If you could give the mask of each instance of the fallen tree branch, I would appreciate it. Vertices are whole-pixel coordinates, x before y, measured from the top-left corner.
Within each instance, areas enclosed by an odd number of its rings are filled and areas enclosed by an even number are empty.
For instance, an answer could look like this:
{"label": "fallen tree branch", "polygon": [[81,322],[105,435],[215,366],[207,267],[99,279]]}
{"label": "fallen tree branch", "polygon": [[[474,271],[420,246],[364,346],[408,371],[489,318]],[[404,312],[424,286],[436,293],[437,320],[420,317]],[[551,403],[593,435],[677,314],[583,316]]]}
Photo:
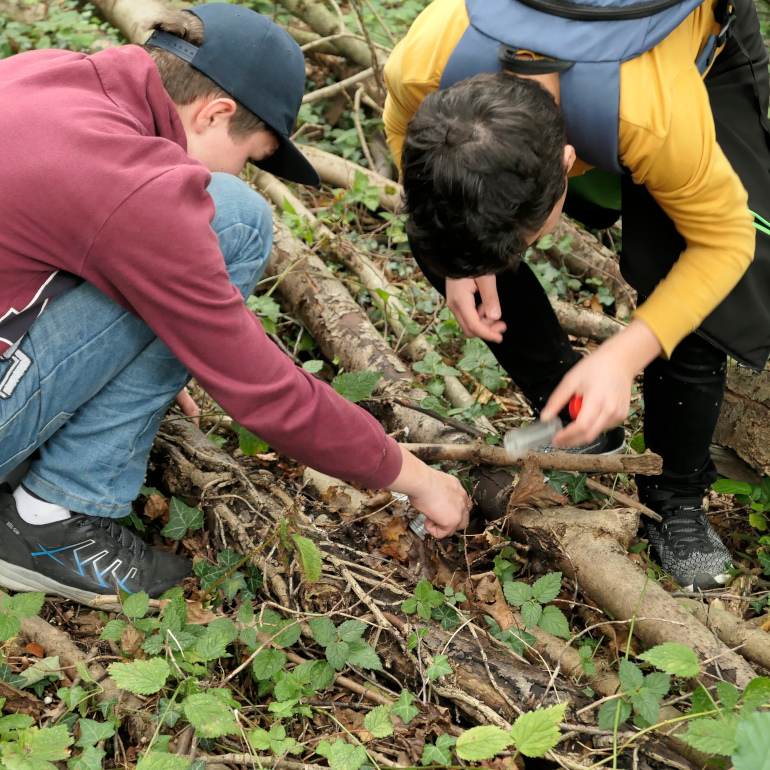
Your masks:
{"label": "fallen tree branch", "polygon": [[149,36],[148,25],[166,13],[172,8],[180,9],[188,6],[185,4],[172,2],[171,0],[94,0],[94,4],[100,16],[121,32],[129,42],[136,44],[143,44]]}
{"label": "fallen tree branch", "polygon": [[402,189],[400,184],[379,174],[375,171],[363,167],[336,155],[323,151],[312,145],[297,145],[303,154],[314,167],[323,181],[328,184],[346,189],[351,189],[355,182],[356,173],[362,173],[367,177],[369,184],[379,188],[379,202],[381,207],[388,211],[397,213],[401,206]]}
{"label": "fallen tree branch", "polygon": [[680,598],[676,600],[699,621],[708,628],[713,630],[722,641],[729,647],[740,647],[741,655],[770,671],[770,634],[755,626],[742,620],[731,613],[712,604],[708,605],[692,599]]}
{"label": "fallen tree branch", "polygon": [[558,299],[553,295],[549,295],[549,299],[561,326],[572,336],[589,338],[602,343],[624,328],[625,324],[618,321],[608,315],[584,308]]}
{"label": "fallen tree branch", "polygon": [[301,100],[303,104],[314,102],[333,96],[343,91],[347,88],[361,82],[374,75],[375,69],[371,67],[343,80],[325,87],[306,93]]}
{"label": "fallen tree branch", "polygon": [[650,452],[639,455],[593,455],[573,454],[565,452],[530,452],[526,457],[513,461],[503,448],[479,443],[469,444],[408,444],[404,447],[427,463],[446,462],[458,462],[503,467],[518,465],[525,459],[533,458],[534,463],[542,469],[573,471],[597,474],[610,473],[639,473],[647,475],[659,475],[662,469],[662,458]]}
{"label": "fallen tree branch", "polygon": [[[346,32],[337,16],[330,11],[321,3],[314,0],[278,0],[282,6],[294,16],[301,20],[322,37],[328,37]],[[368,67],[378,63],[383,63],[387,57],[381,53],[377,55],[379,62],[372,62],[372,52],[368,44],[357,39],[340,38],[335,41],[335,46],[340,53],[363,67]]]}

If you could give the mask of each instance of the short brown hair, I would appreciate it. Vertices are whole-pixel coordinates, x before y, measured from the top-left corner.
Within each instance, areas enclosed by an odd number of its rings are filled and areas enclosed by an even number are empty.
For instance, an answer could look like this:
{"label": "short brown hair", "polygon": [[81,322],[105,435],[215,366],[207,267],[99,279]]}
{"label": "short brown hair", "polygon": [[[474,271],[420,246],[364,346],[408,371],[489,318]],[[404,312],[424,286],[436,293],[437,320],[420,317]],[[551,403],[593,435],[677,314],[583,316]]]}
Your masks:
{"label": "short brown hair", "polygon": [[[272,130],[265,122],[235,99],[212,80],[180,57],[156,46],[143,46],[153,59],[159,71],[163,86],[175,104],[179,106],[185,106],[203,97],[219,98],[226,97],[236,101],[237,107],[229,126],[229,136],[236,138],[242,138],[262,130]],[[149,26],[147,30],[157,30],[169,33],[197,46],[203,42],[204,34],[204,23],[194,14],[188,11],[169,11]]]}

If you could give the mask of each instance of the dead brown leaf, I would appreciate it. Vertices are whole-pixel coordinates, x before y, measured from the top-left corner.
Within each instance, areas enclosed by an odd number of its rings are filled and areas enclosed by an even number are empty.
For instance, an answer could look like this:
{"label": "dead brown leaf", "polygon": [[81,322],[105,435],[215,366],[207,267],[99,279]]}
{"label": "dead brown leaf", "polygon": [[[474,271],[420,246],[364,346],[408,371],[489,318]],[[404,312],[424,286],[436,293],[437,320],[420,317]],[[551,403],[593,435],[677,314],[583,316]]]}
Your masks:
{"label": "dead brown leaf", "polygon": [[373,508],[374,509],[383,507],[389,504],[393,499],[391,492],[387,490],[382,490],[365,501],[364,505],[369,508]]}
{"label": "dead brown leaf", "polygon": [[204,607],[200,601],[188,601],[187,603],[188,623],[199,625],[204,625],[214,620],[218,616],[210,610]]}
{"label": "dead brown leaf", "polygon": [[525,458],[520,475],[519,480],[509,501],[508,510],[527,505],[541,508],[568,504],[568,500],[562,495],[553,490],[547,483],[541,470],[532,458]]}
{"label": "dead brown leaf", "polygon": [[145,636],[130,624],[123,631],[120,638],[122,648],[126,655],[140,659],[146,659],[147,655],[145,651],[141,649],[141,645],[144,640]]}
{"label": "dead brown leaf", "polygon": [[340,486],[330,486],[323,495],[322,499],[330,511],[337,512],[348,509],[352,502],[351,496]]}
{"label": "dead brown leaf", "polygon": [[153,493],[147,500],[144,508],[143,515],[148,519],[153,520],[168,514],[168,509],[169,505],[168,500],[161,496]]}
{"label": "dead brown leaf", "polygon": [[396,542],[406,535],[407,531],[404,519],[393,517],[389,517],[385,523],[380,525],[380,533],[383,538],[388,541]]}
{"label": "dead brown leaf", "polygon": [[27,652],[34,656],[41,658],[45,657],[45,653],[43,648],[40,644],[34,643],[28,643],[25,648]]}
{"label": "dead brown leaf", "polygon": [[513,623],[513,610],[506,600],[500,582],[496,576],[490,573],[471,578],[473,589],[471,593],[470,600],[479,611],[492,617],[500,626],[504,630],[508,629]]}

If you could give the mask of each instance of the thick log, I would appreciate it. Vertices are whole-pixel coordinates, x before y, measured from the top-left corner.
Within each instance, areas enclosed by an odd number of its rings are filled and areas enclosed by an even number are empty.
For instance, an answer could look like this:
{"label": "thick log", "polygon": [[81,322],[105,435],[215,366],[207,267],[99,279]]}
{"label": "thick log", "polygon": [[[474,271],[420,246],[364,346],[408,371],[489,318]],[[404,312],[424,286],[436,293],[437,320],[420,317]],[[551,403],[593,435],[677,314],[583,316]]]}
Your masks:
{"label": "thick log", "polygon": [[758,627],[742,620],[726,610],[714,605],[707,605],[692,599],[678,598],[679,603],[699,621],[708,628],[713,630],[724,643],[731,648],[739,647],[740,655],[770,671],[770,635]]}
{"label": "thick log", "polygon": [[[323,38],[332,36],[345,31],[341,27],[341,22],[338,16],[330,11],[323,3],[312,0],[278,0],[283,7],[296,17],[305,23]],[[372,50],[364,41],[348,38],[338,38],[333,41],[335,46],[341,54],[364,67],[369,67],[373,64],[382,63],[387,58],[383,51],[378,51],[375,58],[378,60],[373,62]]]}
{"label": "thick log", "polygon": [[312,145],[299,145],[300,149],[316,170],[323,181],[333,186],[348,189],[352,188],[357,173],[363,173],[368,179],[370,184],[380,188],[379,196],[380,206],[387,211],[396,212],[401,208],[401,202],[402,188],[400,184],[371,170],[340,157],[319,149]]}
{"label": "thick log", "polygon": [[559,300],[554,295],[549,295],[549,299],[561,326],[571,335],[579,337],[585,337],[602,343],[624,328],[625,324],[607,315]]}
{"label": "thick log", "polygon": [[723,678],[742,689],[756,676],[750,665],[739,655],[731,651],[632,562],[626,556],[627,547],[638,526],[638,514],[627,509],[606,509],[598,512],[566,507],[536,510],[528,508],[510,510],[508,521],[516,540],[542,553],[562,571],[577,581],[580,589],[617,620],[629,620],[635,617],[634,634],[650,647],[666,642],[678,642],[694,650],[706,675]]}
{"label": "thick log", "polygon": [[752,467],[764,475],[770,475],[770,371],[756,372],[733,365],[728,372],[726,392],[718,424],[714,436],[714,442],[733,450]]}
{"label": "thick log", "polygon": [[411,452],[427,463],[433,463],[445,461],[472,463],[478,465],[505,467],[521,464],[523,460],[531,457],[536,465],[542,469],[554,469],[598,474],[609,473],[639,473],[647,475],[659,475],[662,468],[662,458],[650,452],[640,455],[593,455],[573,454],[565,452],[531,452],[525,457],[515,461],[500,447],[489,446],[483,443],[447,445],[431,445],[414,443],[403,445]]}

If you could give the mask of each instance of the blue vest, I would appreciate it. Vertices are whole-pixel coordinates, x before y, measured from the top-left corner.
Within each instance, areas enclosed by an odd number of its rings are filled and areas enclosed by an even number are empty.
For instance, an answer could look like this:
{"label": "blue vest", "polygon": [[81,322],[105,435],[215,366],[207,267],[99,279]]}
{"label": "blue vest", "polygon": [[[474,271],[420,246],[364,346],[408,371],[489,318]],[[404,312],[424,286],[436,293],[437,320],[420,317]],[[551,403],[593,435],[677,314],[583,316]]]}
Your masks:
{"label": "blue vest", "polygon": [[[465,0],[471,23],[450,56],[439,83],[441,90],[476,74],[503,71],[498,55],[501,45],[533,52],[552,58],[575,63],[560,73],[562,113],[569,142],[575,147],[578,157],[593,166],[618,174],[623,173],[618,157],[620,65],[652,49],[686,19],[705,0],[683,0],[651,16],[613,21],[577,20],[530,8],[531,0]],[[574,0],[563,7],[588,7],[587,16],[595,7],[621,9],[636,7],[642,13],[649,0]],[[717,36],[712,34],[696,64],[702,74],[710,66],[717,48]],[[552,1],[551,6],[561,5]]]}

